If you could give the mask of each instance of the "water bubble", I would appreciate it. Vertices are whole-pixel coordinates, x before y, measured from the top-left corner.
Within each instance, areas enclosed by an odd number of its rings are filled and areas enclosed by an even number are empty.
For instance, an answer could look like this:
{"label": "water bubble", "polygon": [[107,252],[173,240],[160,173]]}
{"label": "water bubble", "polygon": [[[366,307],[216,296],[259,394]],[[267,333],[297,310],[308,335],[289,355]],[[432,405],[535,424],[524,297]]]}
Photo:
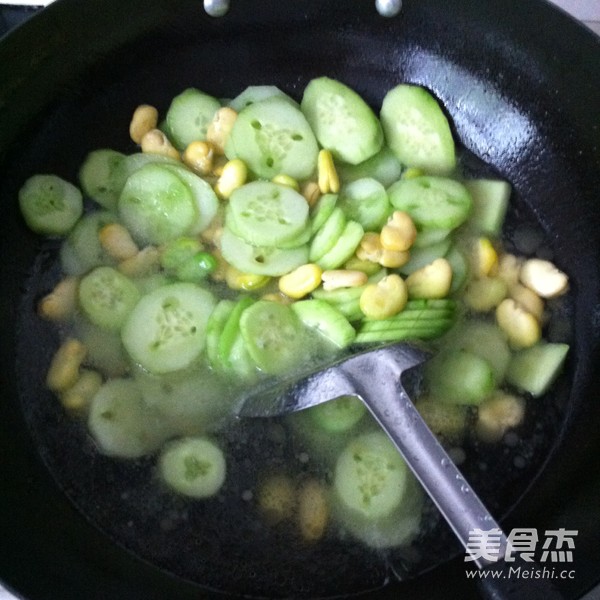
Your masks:
{"label": "water bubble", "polygon": [[462,484],[460,490],[463,494],[466,494],[470,492],[470,488],[466,485]]}
{"label": "water bubble", "polygon": [[451,463],[449,459],[445,457],[441,459],[441,466],[446,468],[450,466]]}

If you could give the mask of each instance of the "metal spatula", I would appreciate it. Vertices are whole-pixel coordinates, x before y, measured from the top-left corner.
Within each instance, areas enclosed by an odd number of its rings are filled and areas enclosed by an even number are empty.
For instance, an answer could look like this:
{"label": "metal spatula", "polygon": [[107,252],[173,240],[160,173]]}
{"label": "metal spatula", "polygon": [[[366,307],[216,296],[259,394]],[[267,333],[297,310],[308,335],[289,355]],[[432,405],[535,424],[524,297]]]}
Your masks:
{"label": "metal spatula", "polygon": [[[402,383],[402,374],[426,361],[429,355],[419,348],[406,344],[395,344],[357,354],[299,379],[260,386],[250,391],[242,400],[238,413],[242,417],[274,417],[298,411],[346,395],[355,395],[361,399],[392,441],[452,529],[463,546],[468,550],[469,535],[477,529],[485,531],[496,530],[501,533],[495,537],[494,556],[504,557],[508,541],[499,525],[474,492],[452,460],[425,423],[409,397]],[[511,581],[501,577],[494,581],[482,580],[485,596],[493,598],[521,598],[529,600],[559,598],[555,590],[541,580]],[[497,561],[474,555],[468,564],[484,570],[492,565],[506,572],[517,564],[523,565],[516,556],[516,562]],[[534,568],[533,563],[526,562],[526,568]]]}

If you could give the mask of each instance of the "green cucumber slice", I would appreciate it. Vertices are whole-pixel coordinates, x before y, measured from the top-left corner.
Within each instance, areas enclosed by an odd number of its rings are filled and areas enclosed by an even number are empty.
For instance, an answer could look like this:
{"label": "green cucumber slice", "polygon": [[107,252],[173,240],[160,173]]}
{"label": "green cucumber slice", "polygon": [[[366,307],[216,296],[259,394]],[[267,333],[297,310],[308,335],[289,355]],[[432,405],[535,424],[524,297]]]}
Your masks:
{"label": "green cucumber slice", "polygon": [[219,201],[213,189],[210,184],[194,173],[182,166],[174,165],[164,165],[164,168],[178,176],[188,188],[194,201],[197,213],[197,215],[192,225],[188,231],[189,235],[197,235],[206,229],[214,219],[218,211],[219,205]]}
{"label": "green cucumber slice", "polygon": [[98,235],[100,230],[106,225],[117,222],[117,217],[112,213],[105,211],[98,211],[83,216],[72,230],[63,244],[60,252],[63,271],[69,275],[82,275],[96,266],[113,264],[114,260],[106,254],[100,243]]}
{"label": "green cucumber slice", "polygon": [[448,178],[428,176],[398,181],[389,188],[388,195],[391,203],[395,209],[405,211],[410,214],[418,230],[443,229],[454,229],[462,224],[469,216],[472,209],[472,199],[466,188],[460,183]]}
{"label": "green cucumber slice", "polygon": [[225,226],[221,239],[221,252],[226,261],[243,273],[273,276],[281,276],[308,262],[308,245],[300,246],[295,248],[281,249],[270,246],[254,246],[231,232],[229,228]]}
{"label": "green cucumber slice", "polygon": [[21,213],[28,227],[36,233],[49,236],[61,236],[67,234],[79,219],[83,212],[82,194],[77,187],[55,175],[34,175],[28,179],[21,188],[18,195]]}
{"label": "green cucumber slice", "polygon": [[107,330],[99,327],[90,322],[87,318],[77,318],[75,324],[75,336],[87,347],[86,365],[98,370],[102,375],[108,378],[120,377],[129,370],[129,361],[122,344],[121,338],[118,332]]}
{"label": "green cucumber slice", "polygon": [[129,379],[112,379],[103,384],[92,400],[88,417],[88,427],[94,440],[103,454],[126,458],[137,458],[153,452],[164,442],[165,436],[157,414],[144,404],[141,392],[135,382]]}
{"label": "green cucumber slice", "polygon": [[131,175],[144,166],[150,164],[157,164],[181,166],[181,163],[173,158],[158,154],[144,153],[139,152],[126,156],[120,163],[116,165],[112,172],[109,184],[110,188],[115,190],[119,196],[124,187],[127,180]]}
{"label": "green cucumber slice", "polygon": [[455,145],[448,121],[435,98],[423,88],[411,85],[401,84],[389,91],[384,98],[382,105],[380,116],[387,143],[401,163],[406,166],[420,168],[429,174],[448,174],[456,167]]}
{"label": "green cucumber slice", "polygon": [[115,177],[117,170],[121,168],[121,164],[126,158],[125,154],[109,149],[99,149],[89,153],[79,171],[79,179],[83,193],[108,210],[116,210],[118,199],[123,186],[118,183]]}
{"label": "green cucumber slice", "polygon": [[152,373],[161,374],[186,368],[198,358],[204,349],[207,323],[216,302],[212,294],[191,283],[177,283],[161,287],[143,297],[134,308],[123,326],[121,333],[123,344],[130,357],[144,368]]}
{"label": "green cucumber slice", "polygon": [[140,298],[140,294],[137,287],[129,278],[109,266],[102,266],[95,269],[82,278],[78,290],[79,304],[83,313],[88,317],[91,322],[100,327],[108,330],[119,331],[127,318]]}
{"label": "green cucumber slice", "polygon": [[298,366],[303,362],[306,351],[302,323],[290,307],[273,302],[261,300],[252,305],[243,312],[239,324],[241,333],[245,341],[247,349],[252,359],[259,368],[266,373],[275,375],[288,372],[293,366]]}
{"label": "green cucumber slice", "polygon": [[336,167],[339,176],[341,180],[347,183],[367,177],[372,178],[378,181],[386,188],[390,186],[395,182],[400,179],[402,172],[402,167],[395,154],[385,145],[377,154],[363,162],[356,165],[352,165],[339,162]]}
{"label": "green cucumber slice", "polygon": [[214,443],[208,439],[201,437],[190,437],[177,440],[167,445],[162,452],[158,461],[159,472],[164,482],[175,492],[193,498],[206,498],[216,495],[224,484],[226,477],[226,461],[222,450]]}
{"label": "green cucumber slice", "polygon": [[342,265],[351,258],[362,240],[364,233],[363,227],[355,221],[348,221],[342,233],[333,246],[328,252],[316,261],[319,266],[324,270],[336,269]]}
{"label": "green cucumber slice", "polygon": [[311,299],[294,302],[291,306],[292,309],[306,327],[313,329],[338,348],[344,348],[350,345],[353,341],[356,335],[355,331],[343,314],[325,300]]}
{"label": "green cucumber slice", "polygon": [[328,432],[334,433],[345,432],[355,427],[367,412],[366,406],[358,397],[352,396],[343,396],[308,409],[307,413],[311,418],[315,425]]}
{"label": "green cucumber slice", "polygon": [[400,505],[403,499],[409,477],[409,470],[399,453],[387,436],[381,430],[360,435],[351,441],[339,456],[336,464],[334,476],[334,492],[342,504],[362,517],[368,519],[379,519],[393,513]]}
{"label": "green cucumber slice", "polygon": [[307,227],[309,207],[304,197],[290,187],[263,181],[257,181],[242,186],[234,191],[230,198],[226,215],[226,225],[238,235],[251,244],[259,246],[277,246],[281,243],[290,241],[302,234]]}
{"label": "green cucumber slice", "polygon": [[478,231],[485,234],[498,237],[501,233],[506,214],[511,193],[511,186],[508,182],[501,180],[481,179],[464,181],[464,184],[471,195],[473,200],[473,211],[469,221],[472,226]]}
{"label": "green cucumber slice", "polygon": [[192,141],[206,140],[207,129],[215,114],[221,106],[217,99],[194,88],[190,88],[173,98],[166,115],[166,122],[170,140],[178,150],[183,151]]}
{"label": "green cucumber slice", "polygon": [[143,244],[161,244],[186,234],[192,229],[198,217],[193,197],[187,184],[167,167],[156,164],[148,164],[135,171],[127,180],[119,199],[118,206],[120,218],[136,240]]}
{"label": "green cucumber slice", "polygon": [[516,352],[509,363],[506,375],[507,380],[511,385],[536,397],[542,396],[549,388],[560,373],[569,350],[569,345],[562,343],[549,343],[541,342],[535,346]]}
{"label": "green cucumber slice", "polygon": [[219,343],[225,326],[236,304],[234,301],[225,299],[218,302],[212,313],[207,323],[206,336],[206,349],[209,365],[214,369],[220,369],[222,365],[219,355]]}
{"label": "green cucumber slice", "polygon": [[311,231],[313,235],[321,228],[330,216],[336,206],[338,198],[338,194],[325,194],[319,198],[319,199],[312,210],[311,215]]}
{"label": "green cucumber slice", "polygon": [[478,405],[491,394],[495,388],[495,380],[493,368],[487,360],[470,352],[462,350],[450,350],[438,353],[427,365],[425,370],[426,381],[433,396],[443,402],[462,405]]}
{"label": "green cucumber slice", "polygon": [[301,103],[301,108],[312,128],[321,146],[331,151],[335,158],[351,164],[358,164],[375,155],[383,146],[383,132],[379,121],[371,109],[357,93],[339,81],[324,76],[311,81],[305,89]]}
{"label": "green cucumber slice", "polygon": [[240,336],[240,320],[242,315],[245,310],[254,304],[255,299],[249,296],[244,296],[239,299],[232,309],[224,324],[218,343],[217,353],[219,366],[222,370],[231,368],[231,358],[232,350],[236,341]]}
{"label": "green cucumber slice", "polygon": [[341,208],[335,207],[323,225],[316,233],[311,243],[310,247],[309,258],[311,262],[316,262],[332,249],[340,237],[346,226],[346,218]]}
{"label": "green cucumber slice", "polygon": [[421,248],[411,248],[410,253],[410,260],[399,269],[402,274],[409,275],[422,268],[430,264],[435,260],[439,258],[445,257],[449,250],[452,243],[451,239],[448,237],[440,242]]}
{"label": "green cucumber slice", "polygon": [[252,104],[274,97],[281,98],[297,108],[300,108],[296,101],[277,87],[272,85],[259,85],[255,86],[249,86],[237,96],[228,103],[229,107],[238,113]]}
{"label": "green cucumber slice", "polygon": [[460,250],[456,245],[452,245],[445,257],[451,265],[452,271],[452,281],[450,291],[451,295],[460,291],[466,283],[469,276],[470,266],[468,260],[463,251]]}
{"label": "green cucumber slice", "polygon": [[257,177],[269,180],[279,174],[285,174],[298,180],[309,179],[315,171],[317,166],[318,145],[310,126],[299,109],[280,97],[273,97],[252,104],[240,112],[231,131],[225,150],[227,158],[241,158]]}
{"label": "green cucumber slice", "polygon": [[324,300],[331,304],[335,305],[347,303],[353,301],[359,300],[366,286],[366,285],[348,288],[340,288],[332,290],[325,290],[322,288],[318,288],[312,292],[312,296],[315,298]]}
{"label": "green cucumber slice", "polygon": [[341,191],[338,205],[342,208],[347,219],[356,221],[361,224],[365,231],[375,231],[379,232],[386,223],[391,211],[391,207],[384,186],[374,178],[363,178],[355,181],[343,187]]}
{"label": "green cucumber slice", "polygon": [[416,249],[425,248],[438,244],[447,240],[452,232],[452,229],[441,228],[443,229],[427,229],[419,231],[419,232],[413,244],[412,248]]}

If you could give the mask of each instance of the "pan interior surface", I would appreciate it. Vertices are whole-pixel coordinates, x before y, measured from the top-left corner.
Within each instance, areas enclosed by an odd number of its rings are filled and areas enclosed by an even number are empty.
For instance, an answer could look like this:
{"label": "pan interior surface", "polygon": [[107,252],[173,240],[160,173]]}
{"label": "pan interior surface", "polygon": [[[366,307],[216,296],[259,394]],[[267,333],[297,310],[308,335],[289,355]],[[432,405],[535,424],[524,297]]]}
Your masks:
{"label": "pan interior surface", "polygon": [[[48,490],[48,503],[29,525],[35,536],[46,530],[49,516],[57,513],[67,547],[75,555],[80,533],[91,541],[84,556],[65,555],[77,564],[103,557],[105,576],[96,598],[125,579],[130,587],[122,597],[159,598],[168,585],[174,598],[192,597],[194,585],[175,583],[171,575],[235,595],[324,597],[378,589],[412,560],[413,570],[427,569],[458,551],[446,528],[436,528],[438,549],[423,557],[402,555],[387,561],[375,553],[368,555],[354,544],[332,540],[317,548],[289,547],[287,537],[262,530],[242,511],[244,492],[252,486],[256,438],[267,444],[275,465],[289,450],[280,443],[276,424],[250,423],[231,441],[232,449],[247,459],[238,461],[225,497],[193,507],[156,486],[151,462],[123,463],[98,454],[81,423],[68,420],[55,400],[43,387],[44,375],[58,340],[52,328],[32,317],[36,300],[56,282],[57,244],[41,242],[25,231],[16,210],[16,191],[29,175],[39,172],[55,173],[76,182],[78,167],[88,151],[105,146],[130,153],[136,150],[126,135],[132,110],[141,103],[154,104],[163,114],[173,96],[190,85],[220,97],[231,97],[250,84],[275,84],[297,99],[310,78],[326,74],[352,86],[377,110],[386,91],[403,80],[426,86],[441,100],[451,118],[456,136],[466,148],[464,168],[480,174],[482,160],[516,189],[506,232],[509,249],[523,226],[543,231],[557,264],[571,276],[573,302],[562,307],[561,318],[571,323],[573,355],[555,394],[533,409],[532,425],[512,447],[502,446],[485,462],[494,468],[484,473],[479,464],[467,465],[465,473],[493,511],[502,515],[521,497],[543,466],[553,459],[562,440],[591,431],[600,418],[586,403],[596,378],[591,368],[598,356],[598,250],[600,246],[600,215],[593,190],[600,189],[600,154],[591,137],[581,101],[567,93],[568,74],[551,68],[553,57],[539,40],[526,38],[528,22],[506,17],[501,7],[477,8],[474,3],[408,2],[399,18],[383,22],[368,3],[353,2],[351,12],[337,3],[299,2],[293,10],[271,1],[235,3],[228,18],[211,22],[194,2],[149,2],[149,14],[156,15],[157,23],[140,25],[135,36],[100,50],[91,48],[87,68],[63,74],[64,82],[18,132],[18,138],[4,150],[2,200],[7,209],[2,274],[4,314],[14,317],[2,325],[3,386],[8,414],[0,440],[9,455],[24,453],[4,469],[26,479],[7,494],[13,505],[26,488],[22,508],[12,509],[25,520],[26,507],[36,506],[35,496]],[[57,567],[64,598],[73,597],[98,575],[83,567],[73,586],[67,567]],[[600,75],[583,60],[580,95],[600,107]],[[106,536],[145,562],[120,555],[105,557]],[[564,471],[556,470],[550,480],[539,482],[551,490]],[[103,4],[113,16],[124,9],[116,1]],[[15,83],[14,97],[27,92],[27,84]],[[55,23],[65,47],[74,42]],[[516,457],[526,458],[527,469],[514,468]],[[543,13],[552,28],[556,16],[549,10]],[[56,14],[76,3],[58,2]],[[91,2],[87,19],[103,3]],[[16,540],[12,563],[20,559]],[[578,453],[585,454],[591,447],[579,444]],[[53,477],[45,475],[38,455]],[[78,509],[61,499],[63,492]],[[21,538],[15,527],[8,537]],[[153,564],[166,573],[151,573]],[[26,585],[17,574],[14,585]],[[455,39],[469,40],[464,49]]]}

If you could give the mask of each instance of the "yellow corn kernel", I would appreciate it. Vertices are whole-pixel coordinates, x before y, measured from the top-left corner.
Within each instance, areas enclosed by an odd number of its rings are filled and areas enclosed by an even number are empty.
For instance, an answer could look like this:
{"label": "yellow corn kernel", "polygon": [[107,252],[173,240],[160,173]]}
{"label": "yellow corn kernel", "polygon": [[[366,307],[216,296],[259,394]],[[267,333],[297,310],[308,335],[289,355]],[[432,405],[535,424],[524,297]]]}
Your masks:
{"label": "yellow corn kernel", "polygon": [[376,319],[385,319],[393,316],[403,310],[406,305],[408,298],[408,292],[406,284],[399,275],[393,274],[385,277],[375,284],[371,284],[367,286],[361,295],[359,303],[361,310],[367,318]]}
{"label": "yellow corn kernel", "polygon": [[140,251],[129,232],[123,225],[116,223],[110,223],[101,228],[98,233],[98,237],[101,245],[105,252],[114,259],[119,261],[131,258]]}
{"label": "yellow corn kernel", "polygon": [[417,167],[409,167],[402,173],[401,178],[402,179],[409,180],[407,179],[412,179],[423,176],[425,174],[423,170]]}
{"label": "yellow corn kernel", "polygon": [[541,324],[544,314],[544,301],[532,290],[518,283],[509,288],[509,296],[534,316]]}
{"label": "yellow corn kernel", "polygon": [[102,377],[98,372],[90,370],[82,369],[77,380],[74,385],[60,394],[60,400],[62,405],[68,410],[77,412],[81,412],[87,409],[92,399],[102,385]]}
{"label": "yellow corn kernel", "polygon": [[321,149],[318,155],[318,183],[319,189],[322,194],[331,193],[338,193],[340,188],[340,183],[331,152],[329,150]]}
{"label": "yellow corn kernel", "polygon": [[497,277],[481,277],[470,281],[464,293],[464,300],[468,307],[474,311],[483,313],[488,312],[494,309],[505,299],[508,290],[505,281]]}
{"label": "yellow corn kernel", "polygon": [[477,420],[475,424],[475,430],[478,437],[483,441],[489,443],[494,443],[500,441],[508,429],[515,427],[521,424],[525,416],[525,404],[524,399],[499,391],[490,398],[484,401],[477,409]]}
{"label": "yellow corn kernel", "polygon": [[43,318],[52,321],[60,321],[65,320],[73,315],[77,307],[77,297],[79,281],[76,277],[66,277],[57,284],[51,293],[42,298],[38,305],[38,314]]}
{"label": "yellow corn kernel", "polygon": [[306,542],[315,542],[322,538],[326,529],[329,519],[329,506],[327,498],[328,495],[324,485],[315,479],[308,479],[301,487],[298,493],[298,523],[301,535]]}
{"label": "yellow corn kernel", "polygon": [[302,196],[306,199],[310,207],[314,206],[320,198],[321,194],[318,183],[313,181],[308,181],[303,184],[300,188],[300,192]]}
{"label": "yellow corn kernel", "polygon": [[485,277],[493,274],[496,272],[498,265],[498,255],[494,247],[489,239],[481,236],[475,243],[471,255],[472,275],[475,277]]}
{"label": "yellow corn kernel", "polygon": [[404,252],[410,249],[416,239],[417,233],[416,227],[412,219],[409,214],[403,211],[395,211],[381,231],[380,238],[382,247],[387,250]]}
{"label": "yellow corn kernel", "polygon": [[215,114],[207,129],[207,140],[213,147],[216,154],[224,155],[225,146],[237,117],[237,112],[229,107],[221,107]]}
{"label": "yellow corn kernel", "polygon": [[358,287],[366,284],[368,280],[367,276],[364,272],[356,270],[348,270],[336,269],[322,272],[323,290],[332,290],[342,288]]}
{"label": "yellow corn kernel", "polygon": [[445,258],[438,258],[428,265],[416,271],[407,277],[406,282],[408,293],[411,298],[422,299],[433,299],[446,297],[449,293],[452,280],[452,269],[450,264]]}
{"label": "yellow corn kernel", "polygon": [[282,293],[291,298],[295,299],[299,299],[307,295],[316,289],[321,284],[323,270],[317,264],[309,263],[299,267],[293,271],[283,276],[279,280],[279,288]]}
{"label": "yellow corn kernel", "polygon": [[185,149],[182,156],[183,162],[193,171],[197,174],[203,176],[209,175],[212,171],[213,167],[214,153],[214,148],[209,142],[203,141],[192,141]]}
{"label": "yellow corn kernel", "polygon": [[395,251],[386,249],[382,249],[381,255],[379,259],[379,263],[382,267],[391,268],[397,268],[401,267],[407,263],[410,259],[410,253],[407,251]]}
{"label": "yellow corn kernel", "polygon": [[249,291],[259,289],[265,286],[270,280],[270,276],[244,273],[231,265],[229,265],[226,270],[225,275],[225,280],[229,288],[235,290],[240,290]]}
{"label": "yellow corn kernel", "polygon": [[523,260],[512,254],[504,254],[499,257],[497,271],[497,276],[504,280],[509,288],[518,283],[519,281],[520,272]]}
{"label": "yellow corn kernel", "polygon": [[141,250],[135,255],[120,262],[117,268],[123,274],[129,277],[137,277],[149,275],[158,271],[160,260],[160,251],[155,246],[147,246]]}
{"label": "yellow corn kernel", "polygon": [[381,243],[379,234],[372,232],[366,232],[364,235],[356,251],[356,255],[360,260],[369,261],[376,263],[379,263],[383,250]]}
{"label": "yellow corn kernel", "polygon": [[280,474],[272,474],[259,487],[257,495],[258,506],[266,522],[271,525],[275,525],[293,516],[296,503],[295,487],[291,478],[288,476]]}
{"label": "yellow corn kernel", "polygon": [[130,138],[137,144],[141,144],[143,137],[150,131],[157,128],[158,118],[158,111],[154,106],[144,104],[137,107],[134,112],[129,127]]}
{"label": "yellow corn kernel", "polygon": [[496,309],[496,320],[499,326],[505,333],[511,346],[516,349],[531,347],[537,343],[541,337],[541,330],[540,325],[537,319],[511,298],[507,298],[500,303]]}
{"label": "yellow corn kernel", "polygon": [[62,392],[73,386],[79,377],[79,369],[87,353],[86,347],[78,340],[73,338],[69,338],[61,345],[53,357],[46,378],[46,385],[51,391],[58,392]]}
{"label": "yellow corn kernel", "polygon": [[364,273],[368,276],[374,275],[376,273],[380,270],[380,265],[371,261],[365,260],[361,260],[358,256],[354,256],[345,263],[344,267],[349,270],[355,270],[360,271]]}
{"label": "yellow corn kernel", "polygon": [[179,153],[176,148],[175,149],[164,133],[158,129],[152,129],[143,136],[141,140],[141,148],[143,153],[163,155],[176,160],[180,160],[181,158]]}
{"label": "yellow corn kernel", "polygon": [[227,162],[223,168],[223,171],[214,187],[215,191],[220,198],[224,199],[228,199],[235,190],[240,187],[246,182],[248,173],[246,164],[241,159],[234,159]]}
{"label": "yellow corn kernel", "polygon": [[272,178],[271,182],[288,187],[293,189],[299,192],[300,188],[298,181],[292,177],[285,174],[279,174]]}

